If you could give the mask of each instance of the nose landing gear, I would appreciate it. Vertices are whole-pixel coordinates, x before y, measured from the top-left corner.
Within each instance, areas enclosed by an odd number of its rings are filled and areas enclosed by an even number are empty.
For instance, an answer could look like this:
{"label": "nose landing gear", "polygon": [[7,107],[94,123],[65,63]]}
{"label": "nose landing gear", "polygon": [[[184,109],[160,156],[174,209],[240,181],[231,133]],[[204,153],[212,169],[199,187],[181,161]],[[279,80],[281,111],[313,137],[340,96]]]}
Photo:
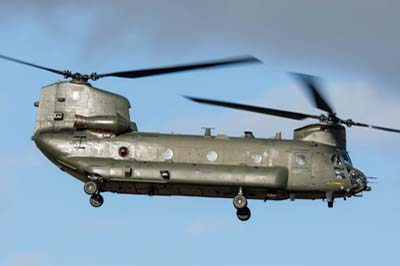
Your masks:
{"label": "nose landing gear", "polygon": [[233,200],[233,204],[236,209],[237,209],[236,214],[239,220],[244,221],[245,221],[249,220],[251,216],[251,212],[249,208],[247,206],[247,198],[243,195],[242,188],[240,188],[239,191],[238,195],[235,196]]}
{"label": "nose landing gear", "polygon": [[241,209],[246,207],[247,205],[247,198],[242,194],[238,194],[233,200],[233,204],[236,209]]}
{"label": "nose landing gear", "polygon": [[250,219],[251,215],[251,212],[249,208],[248,207],[244,207],[246,208],[237,209],[236,216],[237,214],[238,219],[242,221],[246,221]]}
{"label": "nose landing gear", "polygon": [[95,194],[98,190],[98,186],[96,182],[92,181],[88,181],[88,182],[84,184],[84,190],[86,194],[91,195]]}
{"label": "nose landing gear", "polygon": [[102,206],[102,205],[104,201],[104,199],[102,195],[98,193],[91,195],[90,198],[90,202],[91,206],[96,207],[96,208]]}
{"label": "nose landing gear", "polygon": [[90,195],[90,201],[89,201],[91,205],[92,206],[97,208],[103,205],[104,199],[100,192],[98,183],[92,180],[84,184],[84,192],[89,195]]}

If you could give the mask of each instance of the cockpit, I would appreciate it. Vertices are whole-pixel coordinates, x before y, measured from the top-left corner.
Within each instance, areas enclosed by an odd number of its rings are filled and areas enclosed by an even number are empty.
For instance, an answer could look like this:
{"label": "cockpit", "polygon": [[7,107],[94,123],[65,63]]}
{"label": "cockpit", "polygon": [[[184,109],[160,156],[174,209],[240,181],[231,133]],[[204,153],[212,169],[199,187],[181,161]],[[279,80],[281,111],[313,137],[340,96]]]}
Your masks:
{"label": "cockpit", "polygon": [[332,155],[331,160],[337,178],[340,179],[346,179],[346,175],[344,165],[344,161],[341,156],[340,153],[336,153]]}
{"label": "cockpit", "polygon": [[336,178],[340,179],[344,179],[349,178],[352,185],[352,189],[354,193],[359,193],[367,188],[367,180],[365,175],[358,169],[354,168],[348,152],[344,151],[339,151],[331,156],[331,161],[335,172]]}

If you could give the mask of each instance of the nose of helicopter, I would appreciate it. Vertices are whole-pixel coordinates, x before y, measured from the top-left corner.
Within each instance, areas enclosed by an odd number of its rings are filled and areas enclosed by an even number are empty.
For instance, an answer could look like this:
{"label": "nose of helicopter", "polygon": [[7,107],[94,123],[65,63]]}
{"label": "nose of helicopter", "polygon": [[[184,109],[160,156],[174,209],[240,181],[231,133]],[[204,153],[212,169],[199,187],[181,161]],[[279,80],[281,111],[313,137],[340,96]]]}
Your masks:
{"label": "nose of helicopter", "polygon": [[370,191],[371,189],[372,188],[368,186],[368,181],[366,175],[361,171],[358,169],[354,168],[350,171],[350,175],[353,186],[353,190],[355,194],[356,194],[362,191]]}

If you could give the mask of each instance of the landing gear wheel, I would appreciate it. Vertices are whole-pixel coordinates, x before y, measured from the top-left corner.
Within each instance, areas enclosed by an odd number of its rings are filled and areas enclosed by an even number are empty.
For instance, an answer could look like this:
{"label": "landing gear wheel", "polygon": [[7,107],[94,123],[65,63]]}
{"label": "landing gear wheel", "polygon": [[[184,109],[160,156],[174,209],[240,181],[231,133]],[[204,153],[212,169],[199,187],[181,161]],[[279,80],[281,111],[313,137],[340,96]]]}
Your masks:
{"label": "landing gear wheel", "polygon": [[333,201],[329,201],[328,204],[328,208],[333,208],[333,204],[334,202]]}
{"label": "landing gear wheel", "polygon": [[98,190],[98,185],[93,181],[88,181],[84,186],[84,190],[86,194],[91,195],[95,194]]}
{"label": "landing gear wheel", "polygon": [[102,206],[103,202],[104,202],[104,198],[99,194],[93,194],[90,198],[90,204],[94,207],[98,208],[98,207]]}
{"label": "landing gear wheel", "polygon": [[236,213],[239,220],[244,221],[248,221],[251,216],[251,212],[249,208],[247,207],[243,207],[245,208],[237,209],[237,213]]}
{"label": "landing gear wheel", "polygon": [[246,207],[247,205],[247,198],[242,194],[238,194],[233,200],[233,204],[236,209],[242,209]]}

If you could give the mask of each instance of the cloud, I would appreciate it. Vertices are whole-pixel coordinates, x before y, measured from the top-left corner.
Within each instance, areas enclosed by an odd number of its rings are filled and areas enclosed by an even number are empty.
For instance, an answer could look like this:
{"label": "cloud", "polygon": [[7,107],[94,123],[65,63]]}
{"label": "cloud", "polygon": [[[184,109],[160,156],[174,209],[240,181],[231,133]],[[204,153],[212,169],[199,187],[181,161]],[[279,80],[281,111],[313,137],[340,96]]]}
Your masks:
{"label": "cloud", "polygon": [[[11,184],[11,178],[8,176],[4,174],[0,174],[0,193],[3,195],[9,191],[12,185]],[[2,198],[1,196],[0,199]],[[1,203],[0,206],[2,205]],[[1,213],[1,209],[0,211]]]}
{"label": "cloud", "polygon": [[5,25],[25,24],[36,23],[42,29],[48,29],[58,40],[77,39],[84,57],[115,56],[118,52],[133,59],[144,54],[167,58],[171,56],[185,58],[189,55],[214,52],[216,57],[239,53],[251,53],[257,55],[269,65],[286,70],[298,70],[327,75],[340,73],[385,84],[395,90],[400,80],[398,73],[400,66],[399,54],[400,34],[398,30],[400,1],[384,1],[360,0],[327,2],[311,0],[295,1],[265,1],[261,0],[245,1],[217,1],[213,0],[197,1],[176,0],[172,1],[73,1],[57,2],[46,0],[31,2],[16,0],[2,4],[1,14]]}
{"label": "cloud", "polygon": [[29,170],[36,168],[40,165],[41,160],[37,153],[30,150],[26,150],[21,152],[21,154],[16,154],[10,151],[6,154],[0,154],[0,167],[1,171],[0,176],[0,213],[2,212],[3,206],[7,206],[10,201],[9,193],[14,193],[15,183],[14,178],[17,178],[20,173],[29,173]]}
{"label": "cloud", "polygon": [[218,232],[219,233],[227,229],[228,224],[230,224],[229,221],[224,221],[220,219],[215,219],[211,218],[207,217],[209,218],[204,218],[198,219],[189,224],[183,231],[186,234],[192,237],[204,237],[204,236]]}
{"label": "cloud", "polygon": [[42,266],[46,265],[46,256],[41,253],[28,252],[24,253],[20,253],[9,257],[5,260],[3,265],[6,266]]}
{"label": "cloud", "polygon": [[32,148],[31,150],[21,151],[17,150],[13,151],[9,151],[8,153],[4,154],[0,154],[0,168],[20,168],[18,169],[24,168],[28,168],[36,166],[40,163],[40,159],[38,157],[38,153],[33,151]]}

